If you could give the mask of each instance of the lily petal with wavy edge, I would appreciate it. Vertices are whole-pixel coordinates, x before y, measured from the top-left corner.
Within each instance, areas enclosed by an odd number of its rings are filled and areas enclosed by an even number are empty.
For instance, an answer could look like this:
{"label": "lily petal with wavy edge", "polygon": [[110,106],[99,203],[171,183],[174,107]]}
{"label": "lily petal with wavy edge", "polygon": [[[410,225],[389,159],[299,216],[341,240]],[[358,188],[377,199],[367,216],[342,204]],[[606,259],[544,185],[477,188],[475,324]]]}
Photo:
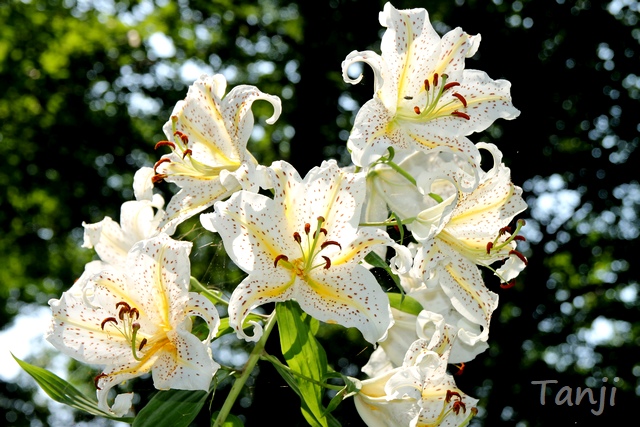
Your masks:
{"label": "lily petal with wavy edge", "polygon": [[227,83],[223,75],[218,74],[213,76],[202,76],[190,87],[186,98],[176,104],[170,119],[162,128],[168,140],[159,142],[157,146],[167,146],[173,149],[171,153],[163,156],[155,165],[156,174],[154,181],[163,180],[177,184],[181,189],[170,201],[167,207],[167,217],[160,228],[171,235],[179,223],[211,206],[215,201],[223,199],[242,188],[255,189],[258,182],[256,159],[245,149],[255,123],[250,105],[257,100],[266,100],[272,104],[275,113],[265,122],[272,125],[281,114],[281,103],[278,97],[263,93],[254,86],[244,85],[236,86],[224,97]]}
{"label": "lily petal with wavy edge", "polygon": [[121,207],[120,218],[120,225],[108,216],[98,223],[88,224],[83,222],[84,232],[84,239],[83,248],[94,248],[101,260],[120,269],[126,268],[126,261],[128,252],[137,242],[154,236],[159,233],[159,225],[165,214],[163,210],[164,200],[160,195],[151,193],[152,188],[150,179],[153,174],[152,168],[142,168],[134,175],[134,190],[137,200],[124,202]]}
{"label": "lily petal with wavy edge", "polygon": [[366,167],[383,154],[389,145],[401,149],[425,150],[445,146],[467,157],[472,164],[478,160],[478,152],[466,135],[484,130],[498,118],[513,119],[520,114],[512,105],[509,82],[505,80],[493,80],[484,72],[476,70],[465,70],[465,59],[476,53],[480,40],[480,35],[471,36],[457,28],[440,37],[431,25],[427,11],[423,9],[398,10],[387,2],[379,16],[381,25],[387,28],[382,39],[380,55],[372,51],[352,51],[342,63],[344,81],[354,84],[360,82],[362,75],[354,79],[349,76],[347,70],[355,62],[369,63],[374,72],[374,96],[358,112],[348,144],[355,165]]}
{"label": "lily petal with wavy edge", "polygon": [[229,318],[238,335],[247,340],[257,340],[261,334],[260,326],[255,323],[253,335],[248,337],[243,330],[243,323],[250,310],[265,303],[295,299],[306,313],[322,321],[359,329],[365,339],[372,343],[383,339],[392,323],[389,301],[372,273],[359,263],[371,250],[382,245],[394,246],[406,263],[410,258],[409,253],[404,253],[384,231],[373,228],[357,228],[366,185],[364,175],[343,172],[334,161],[324,162],[322,166],[313,168],[303,180],[290,164],[280,160],[271,166],[275,194],[273,199],[246,191],[237,192],[228,201],[215,203],[215,213],[200,215],[204,228],[220,233],[227,252],[236,265],[249,274],[234,290],[229,303]]}
{"label": "lily petal with wavy edge", "polygon": [[[117,384],[151,371],[155,387],[159,389],[208,390],[213,376],[219,366],[212,358],[209,343],[216,334],[220,322],[216,308],[209,300],[199,294],[188,291],[190,276],[189,254],[191,243],[172,240],[164,233],[156,237],[139,242],[132,248],[127,257],[127,271],[121,271],[102,264],[103,269],[87,268],[82,277],[59,299],[49,300],[53,316],[46,339],[62,352],[84,363],[104,365],[104,371],[95,378],[99,407],[117,416],[124,416],[131,406],[133,394],[119,394],[111,408],[107,401],[108,392]],[[210,334],[202,341],[191,333],[191,316],[200,316],[207,324]]]}

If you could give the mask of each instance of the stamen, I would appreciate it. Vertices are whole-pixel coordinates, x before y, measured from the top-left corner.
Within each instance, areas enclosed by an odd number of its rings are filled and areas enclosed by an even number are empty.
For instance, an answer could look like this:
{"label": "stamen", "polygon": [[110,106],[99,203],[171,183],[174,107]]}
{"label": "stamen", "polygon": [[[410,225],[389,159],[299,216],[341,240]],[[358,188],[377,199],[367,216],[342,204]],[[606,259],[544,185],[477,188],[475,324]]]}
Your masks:
{"label": "stamen", "polygon": [[434,87],[438,85],[438,73],[434,73],[433,78],[433,83]]}
{"label": "stamen", "polygon": [[499,234],[502,235],[503,235],[508,232],[511,233],[511,227],[507,226],[505,227],[504,227],[499,230]]}
{"label": "stamen", "polygon": [[285,259],[283,260],[288,261],[288,257],[286,255],[282,254],[276,257],[274,261],[274,267],[277,267],[278,262],[282,259]]}
{"label": "stamen", "polygon": [[308,223],[306,223],[304,229],[306,234],[308,235],[310,233],[310,229],[311,225]]}
{"label": "stamen", "polygon": [[468,114],[457,111],[453,111],[452,113],[451,111],[451,115],[462,118],[466,120],[470,120],[470,116]]}
{"label": "stamen", "polygon": [[103,331],[106,324],[106,323],[111,322],[112,322],[117,325],[117,319],[114,317],[110,317],[105,319],[104,319],[101,324],[101,328]]}
{"label": "stamen", "polygon": [[166,174],[156,174],[151,178],[152,184],[156,184],[164,180],[167,176]]}
{"label": "stamen", "polygon": [[451,87],[460,86],[460,83],[458,82],[451,82],[444,85],[443,90],[444,91],[445,91],[451,88]]}
{"label": "stamen", "polygon": [[462,374],[464,370],[466,365],[463,362],[459,364],[461,365],[453,365],[456,366],[458,369],[458,371],[453,374],[457,376],[462,375]]}
{"label": "stamen", "polygon": [[503,289],[509,289],[515,286],[516,282],[515,279],[507,283],[501,283],[500,286]]}
{"label": "stamen", "polygon": [[452,399],[455,396],[459,398],[461,401],[461,397],[459,393],[452,390],[447,390],[445,401],[447,403],[449,403]]}
{"label": "stamen", "polygon": [[407,100],[411,100],[414,98],[411,96],[404,96],[404,99]]}
{"label": "stamen", "polygon": [[157,169],[160,165],[167,162],[171,162],[172,161],[168,158],[162,158],[155,163],[154,166],[153,171],[154,169],[154,173],[158,174]]}
{"label": "stamen", "polygon": [[164,146],[168,146],[172,148],[173,149],[175,149],[175,145],[173,142],[164,140],[162,141],[160,141],[155,145],[154,150],[156,150],[160,147]]}
{"label": "stamen", "polygon": [[464,414],[466,411],[466,405],[461,401],[457,401],[453,403],[453,407],[452,408],[453,412],[457,415],[459,415],[459,412],[461,408]]}
{"label": "stamen", "polygon": [[147,338],[143,338],[141,341],[141,342],[138,348],[138,351],[141,351],[144,346],[145,346],[147,342]]}
{"label": "stamen", "polygon": [[326,256],[322,256],[323,260],[324,258],[326,262],[325,265],[324,269],[329,269],[331,265],[331,261],[330,258]]}
{"label": "stamen", "polygon": [[524,236],[520,235],[517,235],[513,237],[513,240],[520,241],[526,241],[526,238]]}
{"label": "stamen", "polygon": [[330,245],[335,245],[342,249],[340,244],[338,242],[334,241],[326,241],[321,244],[321,249],[323,249]]}
{"label": "stamen", "polygon": [[192,150],[190,149],[188,149],[184,151],[182,158],[184,159],[187,155],[191,155],[192,154]]}
{"label": "stamen", "polygon": [[463,95],[460,94],[456,92],[457,93],[452,93],[452,96],[456,97],[462,103],[464,107],[467,107],[467,102]]}
{"label": "stamen", "polygon": [[326,236],[327,234],[327,230],[324,228],[320,228],[320,229],[315,231],[313,235],[314,240],[317,237],[318,231],[322,233]]}
{"label": "stamen", "polygon": [[179,136],[182,141],[185,145],[187,145],[189,140],[187,135],[180,131],[175,131],[174,134],[175,136]]}
{"label": "stamen", "polygon": [[97,390],[102,390],[98,385],[99,380],[105,377],[107,377],[109,376],[103,373],[101,373],[94,378],[94,383]]}
{"label": "stamen", "polygon": [[428,79],[425,79],[424,82],[425,90],[428,91],[430,90],[430,85]]}
{"label": "stamen", "polygon": [[417,106],[414,107],[414,112],[419,115],[421,112],[420,108]]}
{"label": "stamen", "polygon": [[126,309],[128,312],[131,308],[129,304],[123,301],[116,303],[116,309],[117,309],[121,306],[126,307]]}
{"label": "stamen", "polygon": [[300,244],[301,242],[301,237],[299,233],[298,232],[294,232],[293,235],[294,240],[298,243]]}
{"label": "stamen", "polygon": [[509,250],[509,255],[515,255],[526,265],[528,265],[528,261],[524,255],[518,251],[516,250],[511,250],[510,252]]}
{"label": "stamen", "polygon": [[494,244],[493,242],[488,242],[486,248],[487,254],[490,254],[491,249],[493,248]]}
{"label": "stamen", "polygon": [[136,320],[139,318],[139,313],[138,309],[134,308],[133,307],[129,313],[130,318],[133,318],[135,314]]}

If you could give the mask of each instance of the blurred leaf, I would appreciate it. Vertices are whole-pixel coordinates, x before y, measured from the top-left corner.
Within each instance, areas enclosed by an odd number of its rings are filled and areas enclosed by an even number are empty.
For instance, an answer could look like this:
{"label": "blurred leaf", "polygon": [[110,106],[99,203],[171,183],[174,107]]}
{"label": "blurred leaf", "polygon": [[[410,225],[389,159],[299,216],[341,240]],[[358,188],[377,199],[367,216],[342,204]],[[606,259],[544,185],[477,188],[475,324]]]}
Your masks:
{"label": "blurred leaf", "polygon": [[195,419],[206,401],[209,393],[201,390],[169,390],[157,392],[149,402],[137,415],[133,423],[133,427],[186,427]]}

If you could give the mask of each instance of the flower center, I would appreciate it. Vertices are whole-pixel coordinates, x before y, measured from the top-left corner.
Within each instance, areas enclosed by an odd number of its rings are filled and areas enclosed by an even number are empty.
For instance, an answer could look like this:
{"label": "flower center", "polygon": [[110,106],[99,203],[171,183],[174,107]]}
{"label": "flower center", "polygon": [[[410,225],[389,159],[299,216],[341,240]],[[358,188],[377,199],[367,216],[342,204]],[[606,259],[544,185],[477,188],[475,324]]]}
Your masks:
{"label": "flower center", "polygon": [[108,317],[101,322],[101,329],[104,330],[107,326],[115,330],[119,333],[131,344],[131,348],[134,359],[141,361],[142,359],[137,355],[137,351],[142,351],[142,348],[147,344],[147,339],[143,338],[138,344],[137,334],[140,328],[140,324],[135,322],[139,317],[139,311],[135,307],[131,307],[128,303],[121,301],[116,304],[117,317]]}
{"label": "flower center", "polygon": [[[280,265],[292,271],[297,275],[302,278],[306,277],[310,271],[320,267],[327,269],[331,267],[331,261],[329,257],[320,254],[326,247],[334,245],[342,249],[338,242],[330,240],[326,240],[327,230],[321,226],[325,221],[325,217],[319,216],[317,220],[316,230],[311,234],[311,223],[306,223],[304,227],[304,237],[298,232],[293,232],[293,238],[300,248],[301,256],[290,261],[288,256],[284,254],[278,255],[274,261],[274,267]],[[314,261],[319,255],[324,260],[320,262]]]}
{"label": "flower center", "polygon": [[[447,390],[445,399],[443,403],[441,411],[436,420],[429,420],[428,424],[418,422],[417,427],[425,427],[429,426],[442,425],[452,412],[457,416],[461,413],[466,415],[467,411],[466,405],[462,400],[461,396],[458,392],[451,390]],[[473,407],[468,410],[469,413],[463,422],[455,421],[455,425],[467,425],[471,419],[476,415],[478,411],[476,407]]]}
{"label": "flower center", "polygon": [[[457,92],[451,90],[453,87],[460,86],[460,82],[451,82],[447,83],[448,78],[447,74],[438,75],[438,73],[434,73],[431,80],[427,79],[424,80],[424,95],[419,98],[420,100],[424,99],[422,106],[416,104],[413,108],[412,114],[404,114],[403,117],[413,120],[417,118],[421,121],[428,121],[443,117],[453,116],[468,120],[471,118],[468,114],[458,110],[467,108],[467,101],[464,96]],[[405,96],[404,100],[412,101],[413,97],[409,96]]]}

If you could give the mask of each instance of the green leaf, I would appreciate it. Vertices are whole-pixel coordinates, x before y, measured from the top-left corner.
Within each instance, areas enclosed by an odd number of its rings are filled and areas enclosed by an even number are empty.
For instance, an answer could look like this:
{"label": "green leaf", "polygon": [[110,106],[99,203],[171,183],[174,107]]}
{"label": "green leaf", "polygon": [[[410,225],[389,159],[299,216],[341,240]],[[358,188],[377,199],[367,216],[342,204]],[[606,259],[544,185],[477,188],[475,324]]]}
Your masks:
{"label": "green leaf", "polygon": [[418,301],[411,297],[405,294],[393,293],[387,293],[390,302],[390,306],[404,312],[415,315],[418,315],[423,309],[422,305]]}
{"label": "green leaf", "polygon": [[201,390],[170,390],[157,392],[144,408],[138,413],[133,423],[133,427],[185,427],[189,425],[198,414],[206,401],[209,393]]}
{"label": "green leaf", "polygon": [[46,369],[32,365],[12,355],[16,361],[38,384],[43,390],[48,395],[54,400],[84,412],[94,415],[126,422],[130,422],[133,418],[121,418],[115,417],[99,408],[97,400],[91,399],[77,389],[71,384]]}
{"label": "green leaf", "polygon": [[[288,365],[292,371],[319,382],[325,378],[327,373],[327,360],[325,351],[315,337],[312,331],[316,325],[317,321],[304,313],[295,301],[288,301],[276,304],[277,319],[282,353]],[[336,419],[327,413],[322,404],[322,399],[325,388],[312,382],[293,378],[290,373],[283,374],[283,369],[279,368],[274,364],[285,380],[301,398],[301,410],[308,423],[315,427],[325,427],[339,425]]]}
{"label": "green leaf", "polygon": [[[244,427],[244,425],[241,419],[229,413],[226,417],[225,422],[220,425],[222,427]],[[220,411],[217,411],[212,414],[212,421],[211,425],[213,425],[218,416],[218,415]]]}
{"label": "green leaf", "polygon": [[370,264],[374,267],[382,268],[387,272],[392,279],[399,290],[403,293],[404,291],[400,283],[400,281],[397,275],[393,273],[393,272],[385,260],[376,253],[372,251],[367,254],[365,258],[365,261]]}

